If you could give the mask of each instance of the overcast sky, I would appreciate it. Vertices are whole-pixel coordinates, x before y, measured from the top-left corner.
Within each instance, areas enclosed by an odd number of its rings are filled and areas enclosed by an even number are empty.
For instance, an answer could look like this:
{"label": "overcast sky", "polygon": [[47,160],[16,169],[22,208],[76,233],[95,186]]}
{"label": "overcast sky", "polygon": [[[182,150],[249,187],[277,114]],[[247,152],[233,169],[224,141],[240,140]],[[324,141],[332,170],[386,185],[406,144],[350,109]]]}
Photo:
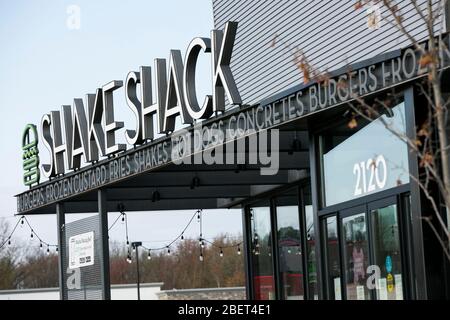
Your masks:
{"label": "overcast sky", "polygon": [[[158,1],[136,0],[131,1],[105,0],[87,1],[16,0],[0,2],[0,104],[1,120],[0,129],[1,141],[0,216],[11,224],[15,224],[16,202],[14,195],[27,190],[23,183],[21,137],[25,124],[32,123],[39,125],[42,115],[52,110],[59,110],[63,104],[72,104],[73,98],[83,98],[88,93],[95,93],[95,89],[113,80],[125,80],[127,72],[138,70],[141,65],[153,66],[153,58],[169,58],[169,49],[181,49],[183,56],[189,41],[198,36],[209,37],[213,24],[211,0],[170,0]],[[173,238],[181,231],[192,215],[194,211],[161,212],[129,213],[130,240],[144,240],[148,246],[157,246]],[[241,210],[205,210],[204,215],[204,234],[206,238],[225,232],[236,234],[241,232]],[[56,220],[54,215],[28,217],[36,232],[47,242],[56,243]],[[123,88],[115,96],[115,120],[125,121],[125,127],[132,128],[134,119],[133,115],[126,105]],[[197,81],[199,97],[210,91],[210,61],[199,59],[200,70]],[[124,241],[124,226],[119,222],[110,235],[113,240]],[[30,236],[27,228],[19,228],[16,237],[28,241]],[[186,234],[198,237],[198,227],[195,222]],[[72,13],[80,10],[80,24],[78,29]],[[40,143],[41,161],[47,161],[46,150]],[[70,221],[82,217],[79,215],[69,215],[66,219]],[[124,134],[123,129],[117,133],[120,142]],[[116,218],[116,214],[109,214],[110,223]]]}

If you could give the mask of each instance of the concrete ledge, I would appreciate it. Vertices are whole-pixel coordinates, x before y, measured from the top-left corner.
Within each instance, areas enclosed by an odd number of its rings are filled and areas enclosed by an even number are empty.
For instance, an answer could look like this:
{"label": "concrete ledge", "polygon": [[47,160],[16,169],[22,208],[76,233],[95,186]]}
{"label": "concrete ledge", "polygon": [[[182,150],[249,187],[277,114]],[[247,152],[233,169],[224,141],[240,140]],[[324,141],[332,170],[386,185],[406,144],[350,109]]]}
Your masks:
{"label": "concrete ledge", "polygon": [[[55,291],[59,292],[59,287],[55,287],[53,288],[42,288],[20,289],[16,289],[0,290],[0,295],[5,294],[9,294],[34,293],[55,292]],[[136,288],[138,284],[113,284],[115,285],[111,285],[111,289],[115,288],[118,289]],[[163,282],[159,282],[155,283],[146,283],[140,284],[140,287],[143,288],[155,287],[159,287],[159,288],[163,286]]]}
{"label": "concrete ledge", "polygon": [[161,291],[156,294],[160,300],[245,300],[246,296],[245,287],[225,287],[223,288],[209,288],[187,289],[177,289]]}

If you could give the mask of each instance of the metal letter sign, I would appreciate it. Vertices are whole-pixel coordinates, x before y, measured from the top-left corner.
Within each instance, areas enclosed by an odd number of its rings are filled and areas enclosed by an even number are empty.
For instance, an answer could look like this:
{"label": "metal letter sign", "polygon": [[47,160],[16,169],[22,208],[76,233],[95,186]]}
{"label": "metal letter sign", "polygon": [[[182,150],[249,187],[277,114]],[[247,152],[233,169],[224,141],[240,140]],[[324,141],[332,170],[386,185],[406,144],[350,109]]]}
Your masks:
{"label": "metal letter sign", "polygon": [[[175,131],[175,121],[178,116],[183,124],[192,124],[194,120],[209,118],[215,112],[225,110],[225,93],[230,104],[241,104],[241,100],[229,65],[237,29],[237,22],[227,22],[224,31],[213,30],[210,38],[194,38],[187,49],[184,61],[180,50],[171,50],[169,63],[166,69],[166,59],[154,59],[155,97],[152,91],[151,66],[141,66],[139,72],[135,71],[129,73],[125,82],[126,103],[134,114],[136,123],[134,129],[124,131],[127,144],[134,145],[142,144],[148,140],[153,140],[156,133],[169,133]],[[122,87],[123,81],[113,80],[97,89],[95,94],[87,94],[85,104],[81,98],[75,98],[72,105],[63,105],[60,111],[54,110],[42,117],[41,130],[44,145],[49,152],[51,162],[42,164],[43,175],[50,178],[65,174],[69,170],[78,170],[82,165],[81,156],[87,162],[96,162],[107,156],[126,151],[126,144],[116,143],[116,131],[124,127],[124,123],[115,120],[114,113],[115,109],[113,92]],[[195,77],[198,57],[201,52],[211,54],[212,74],[213,79],[212,94],[205,97],[202,105],[198,103],[196,94]],[[38,176],[25,181],[27,185],[40,181]],[[30,159],[29,166],[33,164]]]}
{"label": "metal letter sign", "polygon": [[39,183],[40,179],[39,160],[38,140],[38,136],[36,126],[32,124],[28,124],[25,128],[23,134],[22,140],[23,158],[23,162],[24,176],[23,181],[26,186],[31,186],[32,184]]}

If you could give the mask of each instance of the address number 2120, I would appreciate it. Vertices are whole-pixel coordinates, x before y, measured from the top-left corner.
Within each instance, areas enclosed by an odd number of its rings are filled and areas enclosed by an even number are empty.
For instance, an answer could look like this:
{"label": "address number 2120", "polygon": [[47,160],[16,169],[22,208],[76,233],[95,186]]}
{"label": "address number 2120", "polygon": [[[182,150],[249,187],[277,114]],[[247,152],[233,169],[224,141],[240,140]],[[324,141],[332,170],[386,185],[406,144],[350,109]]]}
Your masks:
{"label": "address number 2120", "polygon": [[354,192],[354,196],[372,192],[378,189],[382,189],[385,187],[387,180],[387,168],[386,161],[383,155],[379,155],[374,159],[368,159],[367,161],[363,161],[354,164],[353,169],[353,173],[356,177],[356,182]]}

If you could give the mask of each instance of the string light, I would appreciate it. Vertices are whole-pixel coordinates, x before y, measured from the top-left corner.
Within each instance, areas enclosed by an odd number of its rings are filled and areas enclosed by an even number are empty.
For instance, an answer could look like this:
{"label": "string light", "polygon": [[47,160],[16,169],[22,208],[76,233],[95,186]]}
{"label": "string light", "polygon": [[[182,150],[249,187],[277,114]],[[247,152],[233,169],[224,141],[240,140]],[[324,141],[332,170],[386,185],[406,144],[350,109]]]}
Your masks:
{"label": "string light", "polygon": [[46,252],[48,256],[50,254],[50,250],[48,246],[47,245],[47,249]]}
{"label": "string light", "polygon": [[[171,245],[175,243],[178,240],[184,241],[185,239],[184,233],[191,224],[194,218],[197,217],[199,223],[200,231],[200,237],[198,238],[198,242],[200,247],[200,251],[199,260],[204,261],[203,249],[206,247],[206,243],[208,243],[215,247],[219,248],[219,256],[223,257],[224,253],[223,248],[237,248],[237,254],[240,255],[241,251],[240,245],[243,243],[241,242],[227,246],[219,246],[214,243],[202,237],[202,210],[200,209],[193,214],[191,218],[187,224],[178,236],[172,241],[164,246],[157,248],[149,248],[141,246],[148,251],[147,259],[151,261],[151,250],[156,251],[163,250],[167,250],[166,253],[169,257],[171,254]],[[128,252],[127,261],[131,263],[131,255],[130,248],[135,253],[135,247],[130,247],[130,243],[128,237],[128,229],[127,218],[126,213],[122,211],[111,226],[110,225],[109,231],[115,225],[117,221],[121,218],[125,221],[126,235],[126,243],[128,247]],[[257,235],[256,238],[257,241]],[[259,247],[259,245],[256,246]]]}
{"label": "string light", "polygon": [[49,255],[50,251],[50,247],[57,247],[56,245],[52,245],[42,240],[39,236],[34,230],[34,229],[31,225],[28,220],[25,216],[21,216],[17,221],[13,229],[9,235],[10,236],[6,237],[7,240],[0,244],[0,249],[4,247],[6,245],[11,246],[12,244],[12,237],[20,224],[21,227],[26,224],[29,228],[30,232],[30,238],[32,239],[36,237],[39,241],[40,243],[40,247],[41,249],[43,243],[47,245],[47,252]]}

